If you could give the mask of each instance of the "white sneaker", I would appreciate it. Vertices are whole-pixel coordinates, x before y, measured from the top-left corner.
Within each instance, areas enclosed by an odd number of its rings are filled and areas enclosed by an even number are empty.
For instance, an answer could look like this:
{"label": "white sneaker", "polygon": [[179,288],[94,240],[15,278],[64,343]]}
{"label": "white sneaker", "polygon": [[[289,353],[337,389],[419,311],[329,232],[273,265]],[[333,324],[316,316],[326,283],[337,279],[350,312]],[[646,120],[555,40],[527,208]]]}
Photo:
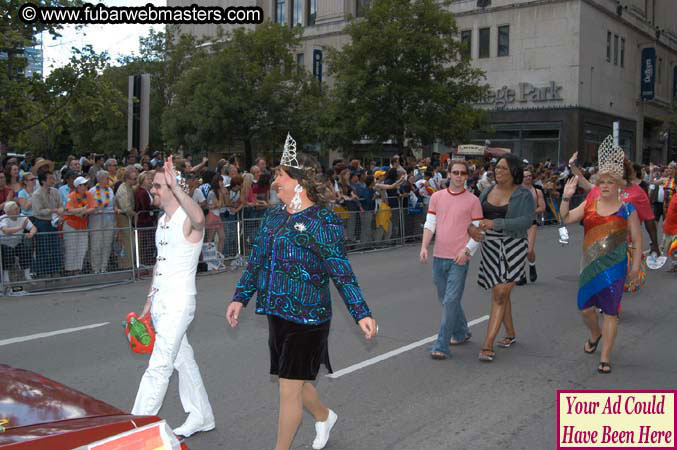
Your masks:
{"label": "white sneaker", "polygon": [[190,423],[188,419],[184,424],[177,428],[173,430],[174,434],[178,436],[188,437],[196,433],[200,432],[213,430],[215,428],[215,424],[213,420],[204,425],[197,425]]}
{"label": "white sneaker", "polygon": [[30,272],[30,269],[25,269],[24,272],[24,276],[25,280],[32,280],[33,278]]}
{"label": "white sneaker", "polygon": [[316,435],[315,439],[312,444],[312,448],[316,450],[323,449],[327,443],[330,435],[331,430],[335,424],[338,417],[336,413],[329,408],[329,414],[327,420],[323,422],[315,422]]}

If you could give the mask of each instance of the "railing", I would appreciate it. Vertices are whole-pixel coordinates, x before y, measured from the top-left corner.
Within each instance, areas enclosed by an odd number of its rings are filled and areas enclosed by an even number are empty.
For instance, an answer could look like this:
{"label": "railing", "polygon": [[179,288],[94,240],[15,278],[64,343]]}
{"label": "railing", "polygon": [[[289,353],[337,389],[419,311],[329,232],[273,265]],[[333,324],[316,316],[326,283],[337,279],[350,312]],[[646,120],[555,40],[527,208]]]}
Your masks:
{"label": "railing", "polygon": [[[25,232],[18,238],[0,237],[0,267],[2,275],[0,290],[13,295],[61,289],[132,281],[150,275],[156,259],[155,233],[160,211],[137,213],[133,218],[119,214],[114,217],[98,214],[86,230],[74,230],[67,225],[58,231],[40,231],[31,238]],[[345,225],[346,251],[353,252],[375,250],[421,241],[427,208],[424,204],[409,205],[408,198],[395,197],[377,203],[375,210],[349,210],[341,206],[332,206]],[[198,269],[199,273],[216,273],[243,267],[249,254],[265,210],[250,208],[233,215],[225,212],[217,216],[210,213],[207,217],[203,250]],[[545,223],[557,223],[558,200],[546,202]],[[583,200],[585,196],[574,196],[571,203],[572,209]]]}

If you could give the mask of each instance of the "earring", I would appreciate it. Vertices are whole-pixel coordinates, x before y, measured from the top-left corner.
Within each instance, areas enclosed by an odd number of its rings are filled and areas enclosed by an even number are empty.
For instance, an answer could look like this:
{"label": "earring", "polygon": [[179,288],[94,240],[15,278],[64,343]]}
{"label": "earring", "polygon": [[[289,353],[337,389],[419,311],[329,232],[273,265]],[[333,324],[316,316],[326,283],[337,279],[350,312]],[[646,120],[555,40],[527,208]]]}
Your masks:
{"label": "earring", "polygon": [[292,212],[298,212],[301,208],[301,199],[300,194],[303,190],[303,187],[299,184],[297,184],[294,189],[295,194],[294,195],[291,202],[290,201],[290,205]]}

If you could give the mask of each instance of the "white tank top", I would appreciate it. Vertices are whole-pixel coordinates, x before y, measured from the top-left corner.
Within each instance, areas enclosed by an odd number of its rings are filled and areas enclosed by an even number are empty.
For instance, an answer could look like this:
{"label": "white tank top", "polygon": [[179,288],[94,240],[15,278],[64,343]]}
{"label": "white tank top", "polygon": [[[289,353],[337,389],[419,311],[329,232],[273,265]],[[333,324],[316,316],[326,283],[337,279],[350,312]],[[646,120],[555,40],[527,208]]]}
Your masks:
{"label": "white tank top", "polygon": [[187,295],[196,295],[196,271],[202,247],[202,240],[192,244],[184,237],[183,226],[188,215],[180,206],[168,221],[165,213],[159,220],[155,238],[157,253],[157,262],[153,288],[159,292],[172,292],[178,296]]}

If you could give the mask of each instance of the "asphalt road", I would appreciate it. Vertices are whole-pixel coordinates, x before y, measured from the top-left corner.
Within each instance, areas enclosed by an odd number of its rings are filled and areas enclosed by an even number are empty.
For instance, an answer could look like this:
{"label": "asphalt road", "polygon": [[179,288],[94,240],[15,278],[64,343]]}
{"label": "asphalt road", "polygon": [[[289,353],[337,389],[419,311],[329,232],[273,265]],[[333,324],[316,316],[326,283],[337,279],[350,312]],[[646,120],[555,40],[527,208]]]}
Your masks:
{"label": "asphalt road", "polygon": [[[512,299],[518,341],[511,349],[497,349],[497,359],[489,364],[476,360],[486,329],[486,320],[472,327],[473,340],[455,349],[451,360],[433,361],[429,356],[429,345],[419,346],[335,379],[321,376],[317,385],[322,397],[340,416],[326,449],[369,449],[426,450],[457,449],[551,449],[556,447],[556,390],[561,389],[674,389],[677,384],[677,361],[674,357],[677,276],[663,271],[650,272],[647,284],[640,293],[623,297],[623,314],[612,358],[613,374],[600,376],[596,371],[599,353],[591,357],[582,350],[587,335],[576,306],[577,272],[581,250],[582,228],[570,225],[571,245],[559,247],[556,227],[541,228],[537,243],[539,280],[534,284],[514,289]],[[69,294],[0,298],[0,340],[106,322],[111,323],[100,327],[0,346],[0,363],[34,370],[128,411],[131,406],[148,358],[130,352],[120,324],[127,312],[141,309],[149,281]],[[271,450],[276,436],[278,399],[276,382],[268,375],[267,326],[265,318],[253,314],[253,302],[244,312],[236,331],[225,326],[224,311],[240,272],[199,277],[198,311],[189,335],[216,415],[217,429],[188,439],[190,449]],[[381,328],[374,342],[366,342],[334,290],[334,316],[330,338],[330,355],[335,372],[434,335],[439,327],[441,309],[432,283],[431,266],[418,263],[418,245],[351,256],[352,262],[368,302]],[[474,257],[469,272],[463,301],[468,321],[489,314],[490,294],[476,285],[479,256]],[[175,374],[160,414],[173,426],[181,425],[185,417],[180,405]],[[312,417],[306,414],[295,441],[295,449],[309,449],[315,434]]]}

